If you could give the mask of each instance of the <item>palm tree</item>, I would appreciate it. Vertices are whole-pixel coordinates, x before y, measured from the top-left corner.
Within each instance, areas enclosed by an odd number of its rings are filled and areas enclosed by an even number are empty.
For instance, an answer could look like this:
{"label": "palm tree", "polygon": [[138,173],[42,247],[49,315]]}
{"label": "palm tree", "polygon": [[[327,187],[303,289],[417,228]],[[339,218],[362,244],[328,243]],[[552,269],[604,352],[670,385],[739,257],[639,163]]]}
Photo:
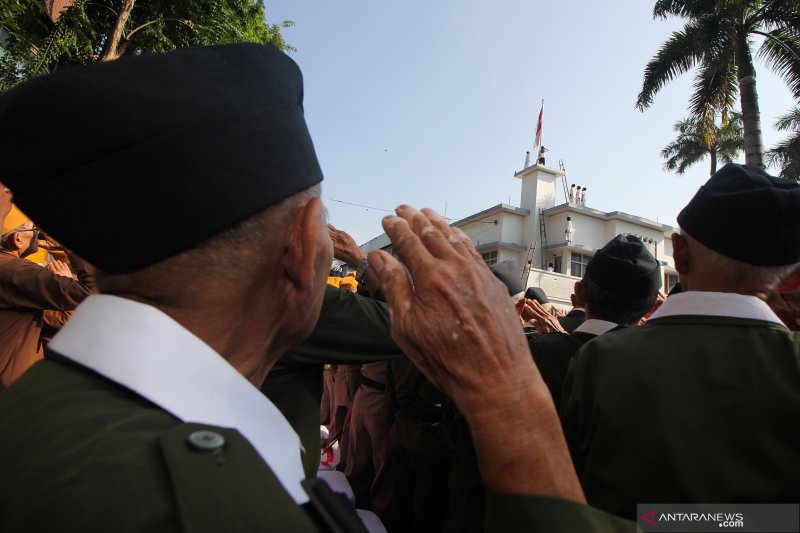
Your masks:
{"label": "palm tree", "polygon": [[678,174],[684,174],[687,168],[703,160],[708,155],[710,159],[710,174],[715,174],[718,161],[725,163],[732,162],[744,146],[741,123],[741,114],[735,113],[728,121],[723,117],[722,125],[707,128],[696,117],[691,117],[678,122],[674,126],[674,131],[678,133],[677,138],[665,147],[661,152],[661,156],[666,160],[664,168],[669,171],[674,171]]}
{"label": "palm tree", "polygon": [[790,131],[794,133],[779,144],[773,149],[767,152],[768,165],[780,168],[780,175],[785,178],[800,181],[800,108],[795,107],[787,115],[781,116],[776,124],[776,128],[782,131]]}
{"label": "palm tree", "polygon": [[800,2],[796,0],[657,0],[653,12],[655,18],[665,19],[670,16],[677,16],[687,20],[682,30],[673,33],[647,65],[645,69],[643,85],[635,106],[642,111],[651,105],[655,94],[668,82],[696,66],[698,67],[690,103],[690,112],[706,125],[712,125],[715,114],[732,108],[737,96],[740,100],[743,122],[746,163],[763,167],[763,151],[755,72],[751,50],[753,34],[766,37],[758,54],[771,69],[785,79],[796,100],[800,98]]}

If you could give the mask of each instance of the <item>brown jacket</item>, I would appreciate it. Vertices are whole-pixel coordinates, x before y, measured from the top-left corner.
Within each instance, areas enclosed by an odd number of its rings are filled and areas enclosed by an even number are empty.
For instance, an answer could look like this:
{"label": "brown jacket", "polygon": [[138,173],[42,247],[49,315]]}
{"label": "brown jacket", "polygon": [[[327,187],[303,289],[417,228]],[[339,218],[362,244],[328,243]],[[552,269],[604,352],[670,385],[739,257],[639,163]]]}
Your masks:
{"label": "brown jacket", "polygon": [[34,363],[42,358],[41,336],[44,310],[66,311],[73,309],[94,290],[94,276],[91,268],[82,261],[73,260],[72,265],[78,276],[78,280],[60,276],[28,260],[0,252],[0,391],[5,389]]}

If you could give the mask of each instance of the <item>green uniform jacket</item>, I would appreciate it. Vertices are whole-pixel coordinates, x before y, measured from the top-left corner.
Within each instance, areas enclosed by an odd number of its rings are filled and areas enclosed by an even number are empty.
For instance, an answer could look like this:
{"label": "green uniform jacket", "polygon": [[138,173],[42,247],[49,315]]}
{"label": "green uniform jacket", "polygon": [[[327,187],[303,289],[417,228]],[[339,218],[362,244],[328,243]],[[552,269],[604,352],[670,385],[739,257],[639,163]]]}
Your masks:
{"label": "green uniform jacket", "polygon": [[[293,502],[262,458],[236,430],[182,422],[137,395],[91,371],[59,358],[39,362],[0,396],[0,453],[5,459],[0,465],[0,531],[7,533],[52,532],[67,533],[112,532],[119,533],[188,532],[192,533],[247,532],[314,532],[319,530],[303,509]],[[489,504],[487,531],[532,531],[565,532],[583,530],[631,531],[630,527],[588,507],[560,500],[491,494]],[[197,451],[188,445],[187,437],[197,430],[209,430],[223,436],[226,444],[214,452]]]}
{"label": "green uniform jacket", "polygon": [[559,407],[562,391],[563,383],[566,377],[570,362],[577,351],[583,344],[596,337],[596,335],[582,332],[575,333],[570,334],[556,333],[547,334],[529,338],[529,348],[537,367],[551,394],[555,407]]}
{"label": "green uniform jacket", "polygon": [[571,333],[579,326],[584,322],[586,318],[585,311],[581,310],[571,310],[567,315],[563,316],[557,318],[558,321],[565,330],[569,333]]}
{"label": "green uniform jacket", "polygon": [[[316,527],[303,509],[294,503],[267,465],[237,430],[185,423],[133,393],[80,366],[61,360],[45,360],[36,364],[19,380],[0,395],[0,455],[4,458],[0,470],[0,532],[174,532],[317,531]],[[189,434],[205,428],[224,436],[225,444],[218,452],[199,452],[187,444]]]}
{"label": "green uniform jacket", "polygon": [[675,315],[649,320],[645,326],[607,333],[584,345],[574,358],[565,383],[561,409],[563,427],[589,504],[623,517],[634,517],[637,503],[673,502],[678,503],[797,502],[800,491],[800,373],[800,338],[774,323],[755,319]]}
{"label": "green uniform jacket", "polygon": [[391,337],[389,313],[385,302],[363,297],[327,284],[325,291],[320,317],[310,337],[301,344],[293,348],[282,357],[271,370],[261,388],[262,392],[276,405],[298,434],[306,451],[303,461],[304,469],[308,477],[315,477],[319,464],[319,420],[324,364],[330,363],[349,364],[361,364],[404,356]]}

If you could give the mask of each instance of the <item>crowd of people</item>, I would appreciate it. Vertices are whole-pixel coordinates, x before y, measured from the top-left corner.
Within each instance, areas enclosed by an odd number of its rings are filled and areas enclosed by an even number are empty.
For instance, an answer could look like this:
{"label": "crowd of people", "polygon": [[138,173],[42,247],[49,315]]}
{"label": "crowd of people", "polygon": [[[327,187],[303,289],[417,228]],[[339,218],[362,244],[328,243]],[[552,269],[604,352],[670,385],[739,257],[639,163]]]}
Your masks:
{"label": "crowd of people", "polygon": [[[301,70],[285,55],[263,45],[243,44],[195,48],[61,70],[21,85],[1,96],[0,217],[4,218],[0,254],[0,447],[0,531],[549,531],[634,531],[637,503],[799,503],[800,463],[800,314],[800,185],[747,165],[727,164],[712,176],[682,210],[671,243],[680,286],[663,295],[661,266],[637,237],[619,234],[596,252],[574,287],[572,311],[556,317],[541,289],[524,287],[514,264],[486,265],[466,235],[432,210],[401,205],[382,222],[394,250],[363,253],[347,233],[329,224],[320,198],[322,175],[304,119]],[[30,259],[41,245],[47,252],[44,267]],[[56,98],[71,105],[43,107]]]}

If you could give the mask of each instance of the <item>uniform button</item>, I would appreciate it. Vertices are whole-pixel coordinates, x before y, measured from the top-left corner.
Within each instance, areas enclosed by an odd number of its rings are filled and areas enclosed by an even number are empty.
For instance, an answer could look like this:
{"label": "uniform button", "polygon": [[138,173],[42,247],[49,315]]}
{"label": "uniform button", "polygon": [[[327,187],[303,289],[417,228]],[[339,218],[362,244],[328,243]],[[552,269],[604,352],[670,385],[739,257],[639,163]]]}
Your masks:
{"label": "uniform button", "polygon": [[187,440],[190,447],[198,451],[206,452],[218,450],[225,444],[225,440],[223,436],[216,432],[206,430],[194,431],[189,435]]}

